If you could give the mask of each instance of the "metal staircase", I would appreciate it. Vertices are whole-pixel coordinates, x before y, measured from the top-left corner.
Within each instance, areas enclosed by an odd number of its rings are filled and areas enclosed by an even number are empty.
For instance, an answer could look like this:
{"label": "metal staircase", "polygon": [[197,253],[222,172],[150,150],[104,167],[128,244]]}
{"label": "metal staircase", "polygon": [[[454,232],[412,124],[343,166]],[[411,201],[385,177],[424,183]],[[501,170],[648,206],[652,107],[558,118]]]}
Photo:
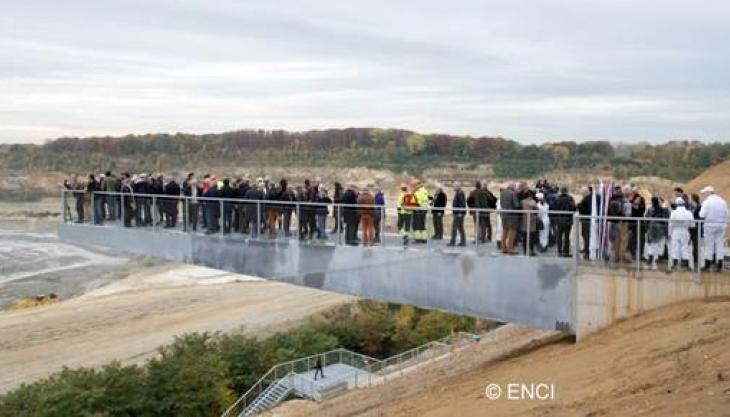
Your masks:
{"label": "metal staircase", "polygon": [[[221,417],[249,417],[276,406],[291,395],[319,401],[350,389],[368,387],[399,376],[412,367],[447,355],[455,348],[462,347],[480,339],[477,335],[459,332],[448,337],[427,343],[384,360],[374,358],[344,349],[337,349],[279,364],[273,367],[265,374],[225,411]],[[345,369],[345,373],[324,380],[316,381],[311,378],[311,372],[319,358],[324,367],[339,366]]]}
{"label": "metal staircase", "polygon": [[252,402],[240,413],[238,417],[248,417],[277,405],[285,399],[292,391],[292,387],[288,384],[289,378],[285,377],[271,384]]}

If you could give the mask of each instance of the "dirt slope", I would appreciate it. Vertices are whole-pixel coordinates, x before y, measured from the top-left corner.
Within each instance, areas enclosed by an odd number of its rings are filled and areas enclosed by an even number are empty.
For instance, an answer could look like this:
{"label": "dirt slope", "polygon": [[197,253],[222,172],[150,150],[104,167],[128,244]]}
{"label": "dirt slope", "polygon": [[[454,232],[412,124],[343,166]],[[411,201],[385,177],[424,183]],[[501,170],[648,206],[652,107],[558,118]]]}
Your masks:
{"label": "dirt slope", "polygon": [[[506,359],[482,363],[465,372],[454,375],[446,368],[394,381],[382,387],[354,392],[319,405],[299,404],[274,415],[364,416],[435,417],[486,416],[574,416],[587,417],[610,416],[684,416],[689,417],[730,416],[730,299],[712,302],[696,302],[670,306],[618,324],[577,344],[558,342]],[[555,384],[555,399],[546,401],[528,400],[487,399],[484,394],[487,383],[496,383],[503,387],[508,383],[542,383]],[[419,386],[418,391],[408,390],[408,386]]]}
{"label": "dirt slope", "polygon": [[710,185],[714,186],[718,194],[722,196],[726,201],[730,201],[730,160],[728,160],[711,167],[687,184],[684,190],[689,193],[699,193],[700,190],[706,186]]}
{"label": "dirt slope", "polygon": [[187,332],[220,331],[272,332],[297,323],[311,314],[354,299],[346,296],[257,279],[194,266],[165,266],[153,272],[139,273],[76,298],[55,305],[16,311],[0,312],[0,393],[20,384],[41,378],[64,367],[97,366],[116,360],[126,363],[139,362],[155,354],[157,347],[172,341],[174,336]]}

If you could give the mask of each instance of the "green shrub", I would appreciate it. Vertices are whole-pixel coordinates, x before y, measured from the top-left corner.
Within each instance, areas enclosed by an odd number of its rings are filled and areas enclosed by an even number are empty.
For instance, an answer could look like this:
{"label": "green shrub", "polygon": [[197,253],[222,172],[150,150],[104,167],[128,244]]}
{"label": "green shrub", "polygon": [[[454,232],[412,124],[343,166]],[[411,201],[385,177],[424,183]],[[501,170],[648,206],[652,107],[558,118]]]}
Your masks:
{"label": "green shrub", "polygon": [[302,326],[261,339],[242,335],[204,334],[187,334],[177,338],[172,344],[160,348],[158,356],[143,367],[114,364],[98,369],[65,370],[48,378],[29,385],[24,385],[0,398],[0,417],[218,417],[241,394],[246,391],[275,364],[341,347],[383,358],[432,340],[443,337],[456,330],[472,330],[476,324],[475,319],[411,307],[368,301],[338,307],[315,317]]}
{"label": "green shrub", "polygon": [[228,366],[217,351],[212,348],[210,334],[189,334],[177,338],[173,344],[160,349],[160,357],[152,360],[148,365],[146,413],[151,416],[201,417],[218,417],[235,400],[227,374]]}
{"label": "green shrub", "polygon": [[235,335],[221,335],[216,342],[216,348],[227,365],[226,372],[231,382],[231,388],[237,393],[242,393],[248,390],[273,364],[268,358],[262,342],[254,337],[237,334]]}
{"label": "green shrub", "polygon": [[42,417],[66,417],[70,416],[89,417],[114,416],[125,417],[142,416],[145,406],[144,395],[145,378],[143,369],[133,366],[122,367],[116,363],[97,370],[85,368],[73,370],[66,369],[46,380],[23,386],[0,398],[0,417],[19,417],[23,416]]}

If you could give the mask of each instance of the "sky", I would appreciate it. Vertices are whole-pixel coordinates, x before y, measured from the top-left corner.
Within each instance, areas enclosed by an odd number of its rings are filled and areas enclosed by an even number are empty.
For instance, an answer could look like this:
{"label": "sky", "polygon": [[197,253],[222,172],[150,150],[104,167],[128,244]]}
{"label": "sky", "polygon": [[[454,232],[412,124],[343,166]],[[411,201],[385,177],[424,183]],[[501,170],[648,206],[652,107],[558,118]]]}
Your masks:
{"label": "sky", "polygon": [[130,133],[175,132],[204,133],[253,128],[299,130],[353,127],[392,127],[424,132],[508,137],[526,143],[560,140],[664,141],[679,139],[730,141],[730,1],[620,0],[454,0],[446,1],[350,0],[177,0],[2,0],[0,19],[0,143],[39,143],[62,136],[122,135]]}

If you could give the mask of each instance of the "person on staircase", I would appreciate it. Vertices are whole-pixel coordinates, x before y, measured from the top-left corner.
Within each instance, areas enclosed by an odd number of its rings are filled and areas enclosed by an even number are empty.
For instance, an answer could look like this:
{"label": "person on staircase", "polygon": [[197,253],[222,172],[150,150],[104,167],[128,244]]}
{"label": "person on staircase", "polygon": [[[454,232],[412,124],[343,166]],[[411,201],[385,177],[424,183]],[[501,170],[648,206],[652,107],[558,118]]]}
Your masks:
{"label": "person on staircase", "polygon": [[325,377],[323,370],[323,366],[322,362],[321,357],[318,356],[316,360],[315,366],[315,370],[314,379],[316,381],[319,374],[323,380]]}

